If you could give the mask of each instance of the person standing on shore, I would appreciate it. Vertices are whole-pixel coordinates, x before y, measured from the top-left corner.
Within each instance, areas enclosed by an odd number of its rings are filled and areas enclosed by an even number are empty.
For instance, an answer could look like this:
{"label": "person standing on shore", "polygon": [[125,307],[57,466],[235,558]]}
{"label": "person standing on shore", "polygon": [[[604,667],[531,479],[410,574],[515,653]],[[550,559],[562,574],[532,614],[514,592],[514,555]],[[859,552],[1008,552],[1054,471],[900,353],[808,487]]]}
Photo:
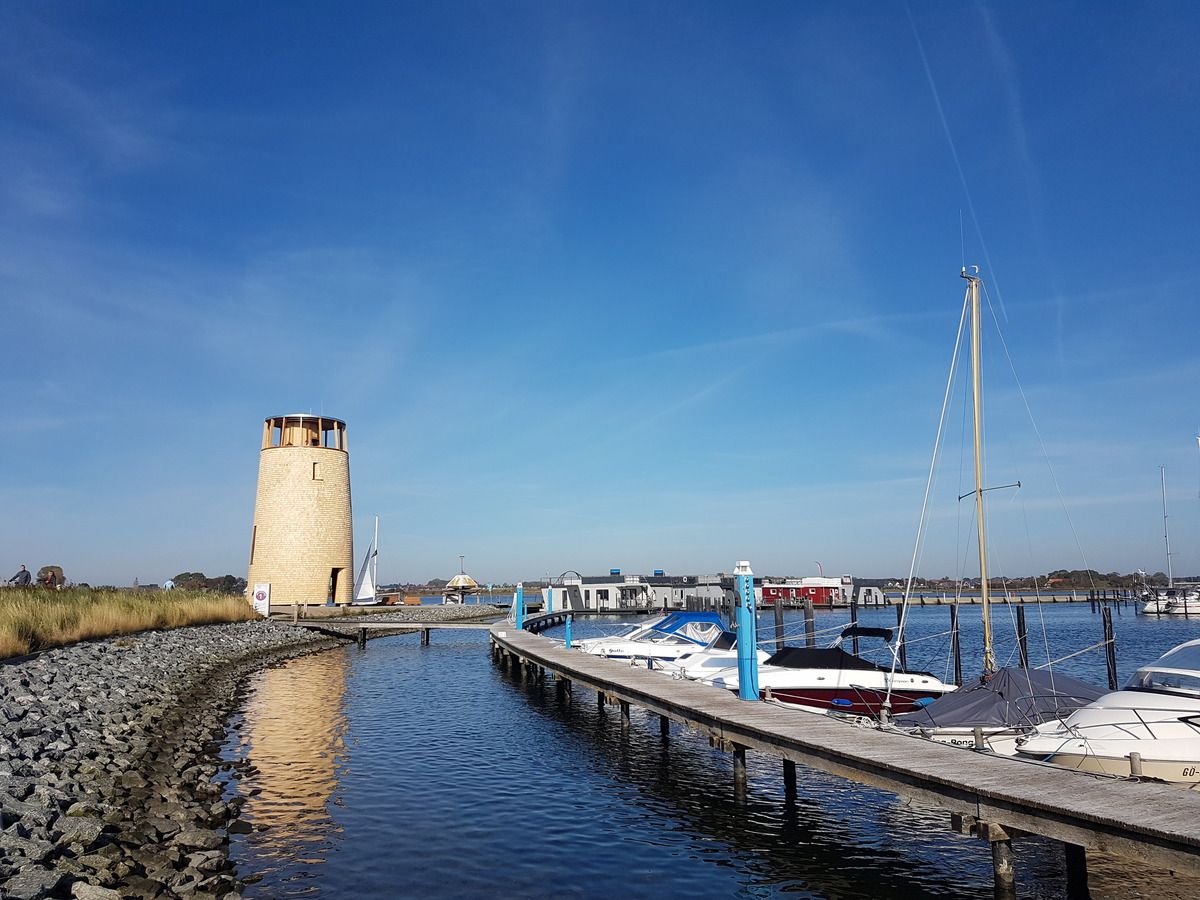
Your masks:
{"label": "person standing on shore", "polygon": [[25,565],[21,565],[20,570],[7,581],[11,584],[19,586],[28,586],[32,578],[31,574],[27,569]]}

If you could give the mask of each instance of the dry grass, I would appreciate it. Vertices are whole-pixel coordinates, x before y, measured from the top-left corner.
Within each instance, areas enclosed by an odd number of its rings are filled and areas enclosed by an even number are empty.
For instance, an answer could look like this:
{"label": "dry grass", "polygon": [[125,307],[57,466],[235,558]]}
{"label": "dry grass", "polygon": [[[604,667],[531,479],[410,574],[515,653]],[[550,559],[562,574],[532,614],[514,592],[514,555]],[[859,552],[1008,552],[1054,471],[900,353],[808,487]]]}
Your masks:
{"label": "dry grass", "polygon": [[37,588],[6,588],[0,591],[0,658],[15,656],[89,639],[186,626],[250,620],[257,616],[242,597],[179,590],[167,591],[133,591],[75,588],[53,591]]}

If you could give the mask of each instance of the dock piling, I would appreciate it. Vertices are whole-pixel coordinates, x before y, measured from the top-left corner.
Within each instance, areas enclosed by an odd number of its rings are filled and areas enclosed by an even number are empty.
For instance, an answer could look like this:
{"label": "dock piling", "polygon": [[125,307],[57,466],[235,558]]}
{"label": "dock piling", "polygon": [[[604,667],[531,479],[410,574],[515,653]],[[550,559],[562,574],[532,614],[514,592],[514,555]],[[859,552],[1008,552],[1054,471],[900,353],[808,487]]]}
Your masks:
{"label": "dock piling", "polygon": [[1116,659],[1114,637],[1111,610],[1106,607],[1102,609],[1102,621],[1109,690],[1114,691],[1118,689]]}
{"label": "dock piling", "polygon": [[784,611],[783,600],[778,597],[773,601],[774,613],[775,643],[776,651],[783,649],[785,645],[784,640]]}
{"label": "dock piling", "polygon": [[1091,900],[1088,884],[1088,877],[1085,847],[1070,843],[1064,843],[1064,849],[1066,868],[1066,894],[1067,900]]}
{"label": "dock piling", "polygon": [[758,671],[755,596],[753,582],[753,575],[749,562],[742,560],[735,565],[735,582],[738,599],[737,614],[737,663],[739,683],[739,699],[758,702],[760,698],[758,678]]}
{"label": "dock piling", "polygon": [[962,687],[962,666],[958,619],[958,605],[956,601],[950,607],[950,617],[951,645],[954,667],[954,682],[956,686]]}
{"label": "dock piling", "polygon": [[816,648],[815,617],[813,602],[811,598],[806,596],[804,602],[804,618],[806,647],[811,648]]}
{"label": "dock piling", "polygon": [[365,649],[366,645],[366,628],[358,628],[357,642],[359,649]]}
{"label": "dock piling", "polygon": [[744,802],[746,797],[747,785],[746,756],[746,750],[744,746],[735,744],[732,749],[735,798],[740,802]]}
{"label": "dock piling", "polygon": [[1130,767],[1130,772],[1131,776],[1138,777],[1143,776],[1142,755],[1138,752],[1131,752],[1128,756]]}
{"label": "dock piling", "polygon": [[[850,602],[850,617],[851,625],[856,627],[858,623],[858,602],[857,597],[852,595]],[[852,652],[855,656],[859,655],[859,639],[856,631],[852,636]]]}
{"label": "dock piling", "polygon": [[1027,632],[1024,607],[1018,607],[1016,611],[1017,637],[1020,665],[1021,668],[1027,670],[1029,666]]}
{"label": "dock piling", "polygon": [[790,801],[794,801],[796,796],[796,764],[792,760],[783,759],[783,771],[785,794],[785,798]]}
{"label": "dock piling", "polygon": [[994,889],[994,900],[1016,900],[1015,857],[1010,839],[1005,838],[1000,840],[993,840],[991,844],[993,863]]}

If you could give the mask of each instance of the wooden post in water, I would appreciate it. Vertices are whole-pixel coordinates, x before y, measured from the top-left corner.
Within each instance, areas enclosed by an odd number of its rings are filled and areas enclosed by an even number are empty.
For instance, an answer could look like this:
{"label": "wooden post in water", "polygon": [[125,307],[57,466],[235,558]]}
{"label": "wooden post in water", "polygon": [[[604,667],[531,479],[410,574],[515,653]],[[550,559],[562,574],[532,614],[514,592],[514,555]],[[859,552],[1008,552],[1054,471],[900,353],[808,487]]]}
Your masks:
{"label": "wooden post in water", "polygon": [[1015,859],[1010,839],[991,841],[993,863],[994,885],[994,894],[995,900],[1015,900],[1016,896]]}
{"label": "wooden post in water", "polygon": [[1064,849],[1066,868],[1066,894],[1067,900],[1091,900],[1088,885],[1088,876],[1085,847],[1069,843],[1064,843]]}
{"label": "wooden post in water", "polygon": [[1020,664],[1021,668],[1027,670],[1029,667],[1025,611],[1023,607],[1018,607],[1016,611],[1017,633]]}
{"label": "wooden post in water", "polygon": [[[901,669],[907,671],[906,649],[903,632],[899,632],[898,654],[898,658]],[[903,605],[896,607],[896,614],[897,628],[899,629],[902,623],[904,610]]]}
{"label": "wooden post in water", "polygon": [[794,801],[796,796],[796,766],[793,761],[786,759],[783,762],[783,766],[785,793],[785,800]]}
{"label": "wooden post in water", "polygon": [[660,715],[660,737],[664,740],[669,739],[670,729],[670,719],[664,715]]}
{"label": "wooden post in water", "polygon": [[[858,623],[858,608],[857,597],[852,594],[850,602],[850,615],[851,625],[856,627]],[[852,653],[857,656],[859,652],[859,639],[856,631],[852,636]]]}
{"label": "wooden post in water", "polygon": [[1105,607],[1102,611],[1103,634],[1104,638],[1108,680],[1108,685],[1111,692],[1117,690],[1117,676],[1116,659],[1111,610]]}
{"label": "wooden post in water", "polygon": [[745,757],[746,750],[744,746],[735,744],[733,748],[735,797],[738,802],[744,802],[746,796],[747,782],[746,762]]}
{"label": "wooden post in water", "polygon": [[627,734],[630,727],[630,704],[625,701],[619,701],[620,708],[621,730],[623,734]]}
{"label": "wooden post in water", "polygon": [[813,602],[810,596],[806,596],[804,603],[804,615],[805,625],[806,647],[811,648],[816,648],[815,621],[815,616]]}
{"label": "wooden post in water", "polygon": [[777,596],[774,601],[775,646],[777,651],[783,649],[785,645],[784,638],[784,608],[782,598]]}
{"label": "wooden post in water", "polygon": [[431,629],[427,628],[422,629],[421,638],[421,646],[429,646],[430,642]]}
{"label": "wooden post in water", "polygon": [[962,687],[962,666],[958,619],[958,605],[956,601],[950,606],[951,629],[951,644],[954,667],[954,684]]}

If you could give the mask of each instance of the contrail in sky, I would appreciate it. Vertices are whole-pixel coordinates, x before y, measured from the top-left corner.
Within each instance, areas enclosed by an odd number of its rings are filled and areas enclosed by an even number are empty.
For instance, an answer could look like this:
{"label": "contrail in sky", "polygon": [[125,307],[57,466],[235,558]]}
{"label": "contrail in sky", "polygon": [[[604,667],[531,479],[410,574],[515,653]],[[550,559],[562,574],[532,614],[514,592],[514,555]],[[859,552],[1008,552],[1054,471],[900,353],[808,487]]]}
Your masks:
{"label": "contrail in sky", "polygon": [[917,26],[908,3],[906,1],[905,8],[942,127],[966,198],[967,204],[980,244],[989,279],[994,285],[1002,314],[1006,322],[1008,318],[1004,304],[998,278],[991,260],[960,159],[943,107]]}

